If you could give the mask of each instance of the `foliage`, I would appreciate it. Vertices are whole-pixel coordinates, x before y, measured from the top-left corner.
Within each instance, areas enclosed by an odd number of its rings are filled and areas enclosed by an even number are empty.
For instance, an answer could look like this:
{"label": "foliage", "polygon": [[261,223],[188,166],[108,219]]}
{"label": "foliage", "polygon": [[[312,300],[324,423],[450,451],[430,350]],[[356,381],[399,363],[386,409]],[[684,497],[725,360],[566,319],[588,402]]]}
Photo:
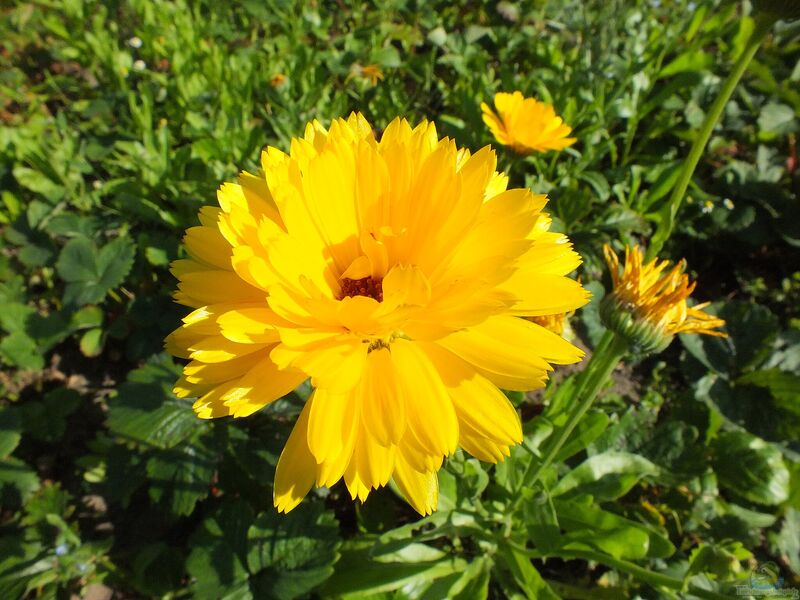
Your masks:
{"label": "foliage", "polygon": [[[179,239],[201,205],[213,203],[216,187],[242,169],[256,170],[263,145],[282,147],[313,117],[323,121],[360,109],[378,126],[398,115],[435,120],[439,129],[473,150],[491,142],[478,108],[496,92],[518,89],[554,104],[580,141],[565,152],[520,158],[500,149],[499,160],[514,182],[549,194],[555,223],[572,237],[586,261],[581,277],[602,297],[601,245],[607,241],[637,242],[652,233],[698,125],[753,25],[745,6],[719,0],[508,2],[356,3],[50,0],[17,3],[0,11],[0,386],[0,597],[68,597],[101,583],[128,597],[293,598],[314,595],[354,598],[729,597],[759,563],[776,562],[788,585],[800,586],[800,214],[797,148],[800,66],[800,34],[796,24],[778,24],[728,105],[689,190],[666,254],[686,258],[701,282],[698,292],[728,322],[729,339],[682,336],[664,354],[618,369],[614,384],[580,423],[532,489],[521,486],[525,471],[537,468],[564,422],[574,379],[562,377],[542,395],[511,396],[523,415],[526,442],[496,467],[456,453],[441,473],[440,511],[421,520],[387,489],[355,505],[341,486],[315,494],[286,517],[272,509],[272,476],[282,445],[308,391],[305,386],[245,421],[203,422],[171,390],[179,367],[161,351],[163,337],[179,323],[168,262],[180,257]],[[590,347],[599,339],[596,300],[573,319],[573,328]],[[385,77],[374,85],[359,67],[377,64]]]}

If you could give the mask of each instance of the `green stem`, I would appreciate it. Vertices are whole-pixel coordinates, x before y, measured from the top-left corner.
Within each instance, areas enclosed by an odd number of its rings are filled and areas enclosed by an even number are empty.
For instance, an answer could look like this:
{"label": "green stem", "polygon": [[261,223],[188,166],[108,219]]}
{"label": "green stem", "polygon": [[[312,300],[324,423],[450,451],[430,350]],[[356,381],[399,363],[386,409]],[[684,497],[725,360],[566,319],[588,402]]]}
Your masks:
{"label": "green stem", "polygon": [[696,136],[668,202],[661,211],[659,222],[647,253],[647,261],[656,257],[671,234],[677,214],[696,168],[714,128],[739,81],[765,37],[769,32],[776,20],[776,16],[770,13],[761,13],[755,19],[755,25],[744,49],[735,64],[732,71],[724,83],[715,101],[710,108]]}
{"label": "green stem", "polygon": [[[580,420],[589,408],[600,390],[628,348],[628,343],[622,338],[607,330],[585,368],[578,377],[574,396],[578,401],[564,426],[560,429],[554,442],[548,445],[546,454],[541,462],[532,459],[519,488],[527,487],[531,488],[538,481],[542,474],[552,463],[556,456],[568,439]],[[522,497],[518,495],[517,502]]]}

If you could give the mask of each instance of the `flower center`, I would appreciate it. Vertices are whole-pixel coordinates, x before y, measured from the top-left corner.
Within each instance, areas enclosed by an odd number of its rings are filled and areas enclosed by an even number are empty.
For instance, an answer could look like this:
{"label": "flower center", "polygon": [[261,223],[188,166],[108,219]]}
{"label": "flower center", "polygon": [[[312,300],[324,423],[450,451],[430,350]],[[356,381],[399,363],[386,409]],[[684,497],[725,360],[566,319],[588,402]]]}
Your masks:
{"label": "flower center", "polygon": [[340,299],[347,297],[358,296],[363,296],[370,297],[379,302],[383,302],[382,280],[368,276],[363,278],[357,279],[341,278],[341,292]]}

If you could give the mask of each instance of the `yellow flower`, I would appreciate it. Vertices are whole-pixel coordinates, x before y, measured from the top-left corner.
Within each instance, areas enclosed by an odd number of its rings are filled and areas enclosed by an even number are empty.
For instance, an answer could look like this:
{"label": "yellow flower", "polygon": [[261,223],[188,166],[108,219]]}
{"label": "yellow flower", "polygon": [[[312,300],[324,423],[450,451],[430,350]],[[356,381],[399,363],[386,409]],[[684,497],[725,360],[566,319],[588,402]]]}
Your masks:
{"label": "yellow flower", "polygon": [[655,259],[645,264],[643,251],[637,246],[631,248],[626,246],[624,267],[620,273],[619,259],[609,245],[604,245],[604,254],[611,273],[613,290],[604,300],[601,313],[607,326],[616,332],[627,337],[643,351],[655,351],[665,348],[676,333],[696,333],[724,337],[725,333],[714,330],[725,325],[724,320],[702,311],[709,303],[688,306],[687,300],[696,287],[696,282],[690,282],[685,270],[686,264],[684,260],[667,270],[671,262]]}
{"label": "yellow flower", "polygon": [[370,64],[362,67],[359,63],[355,63],[351,66],[347,81],[355,77],[361,77],[370,81],[371,85],[377,85],[378,81],[384,79],[384,75],[378,64]]}
{"label": "yellow flower", "polygon": [[273,87],[278,87],[282,85],[286,80],[286,76],[282,73],[277,73],[271,78],[270,83]]}
{"label": "yellow flower", "polygon": [[532,98],[525,98],[521,92],[517,91],[511,93],[499,92],[495,94],[494,101],[497,114],[485,103],[481,103],[484,121],[496,139],[500,144],[509,146],[518,154],[527,154],[552,150],[562,150],[576,142],[576,138],[568,137],[572,130],[555,112],[552,106]]}
{"label": "yellow flower", "polygon": [[358,113],[325,129],[316,121],[308,125],[303,138],[293,138],[289,155],[269,146],[262,154],[259,174],[241,173],[237,184],[222,184],[218,194],[220,208],[204,207],[200,212],[201,225],[188,230],[184,242],[189,257],[172,265],[179,282],[176,300],[194,309],[167,339],[168,350],[190,360],[175,388],[177,396],[197,398],[193,407],[201,418],[249,416],[310,378],[313,389],[278,461],[273,498],[279,511],[290,511],[313,486],[331,486],[343,477],[351,496],[362,499],[392,478],[409,502],[422,515],[434,511],[438,496],[437,472],[443,459],[460,447],[480,459],[497,463],[523,438],[518,414],[500,389],[527,390],[542,386],[552,365],[580,361],[581,351],[553,333],[520,317],[571,311],[587,301],[587,292],[567,275],[581,262],[564,235],[549,232],[550,219],[542,211],[547,199],[524,189],[506,190],[507,178],[496,171],[496,156],[488,146],[473,155],[447,138],[439,139],[433,123],[424,122],[413,128],[404,120],[394,119],[377,142],[370,124]]}

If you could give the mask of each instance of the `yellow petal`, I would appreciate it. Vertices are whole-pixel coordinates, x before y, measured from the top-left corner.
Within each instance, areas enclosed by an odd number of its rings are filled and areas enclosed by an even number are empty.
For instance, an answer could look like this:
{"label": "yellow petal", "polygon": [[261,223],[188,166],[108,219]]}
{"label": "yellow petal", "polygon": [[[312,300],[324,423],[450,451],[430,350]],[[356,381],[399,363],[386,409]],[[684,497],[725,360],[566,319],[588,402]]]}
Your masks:
{"label": "yellow petal", "polygon": [[427,304],[431,296],[431,290],[430,283],[421,269],[413,265],[396,265],[387,274],[382,283],[384,303],[381,308],[385,311],[404,305],[414,305],[419,306]]}
{"label": "yellow petal", "polygon": [[524,391],[541,387],[548,371],[553,369],[547,361],[565,364],[578,361],[584,355],[581,351],[562,338],[528,321],[513,317],[498,316],[487,319],[483,324],[450,335],[440,340],[439,344],[473,365],[483,375],[501,388]]}
{"label": "yellow petal", "polygon": [[501,285],[500,289],[508,292],[517,298],[512,310],[513,314],[528,316],[540,316],[573,311],[589,302],[590,294],[575,280],[565,277],[550,275],[530,275],[520,269]]}
{"label": "yellow petal", "polygon": [[368,354],[364,378],[360,391],[361,413],[365,428],[383,446],[400,443],[406,429],[406,400],[402,394],[402,389],[388,348],[380,348]]}
{"label": "yellow petal", "polygon": [[266,301],[266,293],[248,284],[232,271],[215,270],[188,273],[181,275],[178,287],[183,298],[192,303],[195,307],[221,303]]}
{"label": "yellow petal", "polygon": [[274,505],[279,512],[288,512],[298,505],[314,484],[316,463],[307,445],[307,432],[309,415],[313,401],[313,394],[306,403],[292,431],[279,459],[276,470],[273,494]]}
{"label": "yellow petal", "polygon": [[[369,489],[375,489],[387,484],[391,477],[394,466],[395,451],[394,446],[383,446],[377,443],[374,438],[362,427],[354,448],[352,461],[355,465],[355,473],[359,482]],[[345,481],[349,488],[354,480],[352,471],[350,475],[345,474]]]}
{"label": "yellow petal", "polygon": [[227,270],[231,269],[230,259],[232,254],[231,246],[220,233],[218,228],[204,227],[190,227],[186,232],[183,241],[188,252],[194,259],[205,263],[211,267]]}
{"label": "yellow petal", "polygon": [[314,402],[309,416],[308,437],[308,447],[318,463],[335,458],[342,452],[344,441],[353,427],[353,423],[357,418],[357,403],[355,395],[351,392],[341,393],[332,393],[324,388],[317,388],[314,393]]}
{"label": "yellow petal", "polygon": [[438,505],[439,488],[437,475],[435,471],[421,472],[412,468],[400,452],[395,459],[395,466],[393,478],[404,497],[418,513],[424,516],[428,515],[435,511]]}
{"label": "yellow petal", "polygon": [[206,363],[217,363],[226,361],[240,357],[267,348],[268,344],[263,343],[257,344],[239,344],[221,336],[210,336],[196,341],[187,349],[190,351],[189,358]]}
{"label": "yellow petal", "polygon": [[308,377],[303,373],[294,369],[280,370],[267,356],[254,366],[244,375],[239,379],[226,384],[227,389],[221,398],[224,405],[229,408],[231,415],[235,417],[243,417],[247,416],[289,393],[304,381]]}
{"label": "yellow petal", "polygon": [[348,343],[323,342],[302,351],[295,350],[281,343],[271,353],[272,359],[282,367],[292,366],[305,372],[311,377],[312,385],[317,388],[323,388],[332,393],[342,393],[350,391],[360,382],[365,365],[368,346],[356,338]]}
{"label": "yellow petal", "polygon": [[467,423],[462,423],[459,442],[460,446],[467,452],[476,458],[480,460],[493,463],[502,462],[510,453],[509,445],[498,442],[495,438],[486,436],[479,433]]}
{"label": "yellow petal", "polygon": [[245,308],[228,311],[219,316],[217,320],[222,335],[232,341],[244,344],[253,343],[274,343],[280,340],[279,335],[273,323],[276,323],[277,317],[269,308]]}
{"label": "yellow petal", "polygon": [[468,363],[446,350],[434,344],[424,344],[419,344],[439,372],[454,404],[461,428],[465,424],[484,437],[509,445],[517,444],[522,441],[522,431],[520,419],[515,409],[506,396],[496,386],[476,372]]}
{"label": "yellow petal", "polygon": [[452,402],[439,375],[430,361],[414,342],[398,339],[391,344],[391,358],[398,376],[398,381],[403,388],[402,393],[406,399],[406,410],[408,429],[431,454],[442,456],[450,454],[456,450],[458,439],[458,422]]}
{"label": "yellow petal", "polygon": [[194,360],[184,367],[184,375],[189,383],[208,385],[222,383],[239,377],[245,373],[257,363],[268,355],[266,349],[220,363],[204,363],[200,361]]}

